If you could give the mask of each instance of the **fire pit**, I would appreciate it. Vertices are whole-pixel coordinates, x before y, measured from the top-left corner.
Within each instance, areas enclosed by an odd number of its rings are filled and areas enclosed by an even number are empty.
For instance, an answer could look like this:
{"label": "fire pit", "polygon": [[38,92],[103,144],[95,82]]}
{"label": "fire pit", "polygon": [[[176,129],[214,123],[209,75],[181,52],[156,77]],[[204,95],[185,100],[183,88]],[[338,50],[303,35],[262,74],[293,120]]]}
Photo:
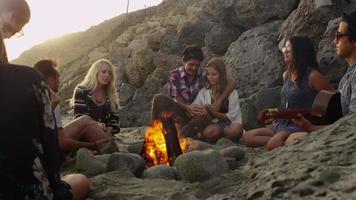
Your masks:
{"label": "fire pit", "polygon": [[181,154],[186,152],[191,142],[191,140],[185,137],[177,131],[172,113],[163,113],[160,120],[156,120],[152,122],[152,126],[146,130],[143,151],[142,149],[142,154],[146,162],[146,168],[159,165],[167,165],[172,166],[176,158]]}

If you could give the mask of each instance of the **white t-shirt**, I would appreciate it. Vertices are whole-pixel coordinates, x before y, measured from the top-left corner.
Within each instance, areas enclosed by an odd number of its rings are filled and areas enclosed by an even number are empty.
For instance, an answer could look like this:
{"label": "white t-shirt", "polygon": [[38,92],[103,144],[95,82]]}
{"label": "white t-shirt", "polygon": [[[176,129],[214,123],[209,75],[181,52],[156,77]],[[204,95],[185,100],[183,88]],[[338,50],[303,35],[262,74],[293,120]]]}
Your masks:
{"label": "white t-shirt", "polygon": [[[241,111],[239,103],[238,92],[234,89],[230,94],[228,98],[228,111],[226,114],[227,118],[228,117],[232,124],[242,124],[242,120]],[[212,99],[212,90],[210,89],[202,88],[199,92],[196,98],[193,103],[193,104],[202,105],[211,105]]]}
{"label": "white t-shirt", "polygon": [[54,110],[53,112],[54,112],[55,121],[56,121],[57,128],[63,128],[61,117],[61,112],[60,107],[61,106],[57,105]]}

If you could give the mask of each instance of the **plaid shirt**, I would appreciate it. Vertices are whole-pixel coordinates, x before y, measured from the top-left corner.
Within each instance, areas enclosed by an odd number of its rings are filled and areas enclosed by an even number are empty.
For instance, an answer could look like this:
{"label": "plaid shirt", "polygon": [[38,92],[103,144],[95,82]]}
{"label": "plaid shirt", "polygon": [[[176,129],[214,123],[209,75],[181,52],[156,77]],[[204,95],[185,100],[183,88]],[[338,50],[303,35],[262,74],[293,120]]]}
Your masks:
{"label": "plaid shirt", "polygon": [[196,76],[191,82],[189,81],[183,66],[170,71],[168,79],[169,84],[168,91],[168,95],[172,97],[179,97],[183,98],[184,102],[189,104],[193,102],[198,94],[201,88],[203,88],[205,83],[206,83],[206,70],[200,66],[197,70]]}

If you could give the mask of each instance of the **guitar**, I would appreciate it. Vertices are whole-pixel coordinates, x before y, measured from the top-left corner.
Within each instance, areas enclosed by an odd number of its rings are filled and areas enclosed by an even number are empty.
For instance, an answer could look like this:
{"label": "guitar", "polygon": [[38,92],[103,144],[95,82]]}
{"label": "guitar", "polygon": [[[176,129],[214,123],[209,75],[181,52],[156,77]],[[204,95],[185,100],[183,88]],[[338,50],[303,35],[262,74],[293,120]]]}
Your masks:
{"label": "guitar", "polygon": [[316,95],[311,108],[291,109],[285,109],[269,108],[264,110],[259,113],[257,117],[257,121],[262,125],[266,125],[271,124],[274,120],[281,119],[288,119],[297,118],[298,114],[303,114],[303,116],[316,125],[323,125],[330,124],[342,117],[342,111],[340,99],[340,93],[323,90]]}

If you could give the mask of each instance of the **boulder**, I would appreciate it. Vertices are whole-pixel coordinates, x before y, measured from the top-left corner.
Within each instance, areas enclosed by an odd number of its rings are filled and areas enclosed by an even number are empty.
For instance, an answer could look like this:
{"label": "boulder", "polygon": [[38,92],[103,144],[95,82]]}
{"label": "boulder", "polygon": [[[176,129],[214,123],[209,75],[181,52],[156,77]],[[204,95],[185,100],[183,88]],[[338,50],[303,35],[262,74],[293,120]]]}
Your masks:
{"label": "boulder", "polygon": [[178,39],[179,43],[183,45],[183,47],[194,44],[200,47],[201,47],[205,46],[204,42],[205,34],[213,27],[213,23],[208,21],[203,21],[191,22],[189,21],[184,24],[180,30],[178,30]]}
{"label": "boulder", "polygon": [[153,97],[157,92],[161,90],[164,85],[167,81],[168,73],[172,68],[177,67],[179,62],[179,57],[160,53],[155,54],[153,62],[156,68],[149,76],[143,84],[142,87],[137,90],[131,102],[126,105],[119,110],[120,122],[122,127],[132,127],[146,125],[150,125],[151,117],[151,102]]}
{"label": "boulder", "polygon": [[281,52],[278,49],[278,29],[282,21],[274,21],[254,28],[243,33],[238,40],[231,44],[225,56],[225,62],[228,67],[231,68],[233,78],[239,81],[239,95],[241,99],[261,90],[281,84],[282,76],[282,70],[284,70],[284,63]]}
{"label": "boulder", "polygon": [[129,103],[132,99],[136,90],[136,88],[128,83],[123,82],[116,88],[118,88],[119,104],[120,106],[124,106]]}
{"label": "boulder", "polygon": [[267,88],[256,93],[250,96],[249,98],[241,99],[240,103],[241,107],[241,112],[243,120],[243,126],[245,130],[249,130],[251,129],[260,127],[261,125],[257,123],[257,116],[259,112],[267,108],[278,108],[280,104],[280,94],[281,88],[282,87],[279,86],[272,88]]}
{"label": "boulder", "polygon": [[221,138],[217,141],[215,145],[216,145],[216,147],[220,148],[224,148],[234,146],[236,146],[236,143],[229,139],[224,137]]}
{"label": "boulder", "polygon": [[339,13],[337,8],[340,1],[322,0],[301,0],[297,8],[289,16],[283,23],[281,29],[280,28],[281,35],[280,37],[281,41],[279,45],[280,49],[285,44],[285,40],[290,37],[294,35],[300,35],[307,36],[312,39],[316,47],[319,44],[321,37],[324,32],[327,25],[330,20],[335,18]]}
{"label": "boulder", "polygon": [[205,45],[209,50],[218,55],[224,55],[226,52],[231,43],[237,39],[242,33],[240,30],[231,26],[226,25],[218,23],[215,23],[209,32],[206,33],[205,38],[205,42],[204,40]]}
{"label": "boulder", "polygon": [[136,176],[140,176],[145,168],[145,162],[142,157],[137,154],[117,152],[112,154],[111,155],[108,161],[108,163],[106,169],[107,172],[113,171],[125,168],[129,170],[130,172]]}
{"label": "boulder", "polygon": [[271,0],[221,0],[211,0],[206,2],[205,9],[208,13],[226,23],[229,23],[246,30],[265,23],[279,19],[285,19],[295,8],[297,6],[298,0],[287,0],[285,1]]}
{"label": "boulder", "polygon": [[346,71],[348,67],[348,65],[345,60],[339,57],[336,53],[336,46],[334,42],[335,34],[337,31],[340,18],[339,18],[332,20],[329,22],[325,32],[323,35],[322,39],[319,44],[318,59],[320,66],[321,71],[325,74],[327,78],[334,86],[336,88],[342,76]]}
{"label": "boulder", "polygon": [[174,26],[170,26],[166,28],[161,39],[161,50],[159,50],[163,53],[172,54],[176,54],[181,51],[181,50],[183,47],[183,45],[179,43],[177,31]]}
{"label": "boulder", "polygon": [[166,179],[177,180],[179,176],[177,171],[175,168],[165,165],[157,165],[159,166],[154,166],[147,169],[143,172],[142,177],[142,178],[157,179]]}
{"label": "boulder", "polygon": [[174,165],[177,169],[183,180],[191,182],[198,182],[207,180],[211,178],[219,176],[224,173],[228,172],[228,166],[226,162],[218,152],[214,150],[207,150],[205,151],[195,151],[183,154],[178,157],[175,161]]}
{"label": "boulder", "polygon": [[106,170],[106,165],[107,163],[105,161],[104,163],[102,159],[96,159],[90,150],[83,148],[82,148],[77,151],[76,160],[76,169],[89,177],[104,173]]}

